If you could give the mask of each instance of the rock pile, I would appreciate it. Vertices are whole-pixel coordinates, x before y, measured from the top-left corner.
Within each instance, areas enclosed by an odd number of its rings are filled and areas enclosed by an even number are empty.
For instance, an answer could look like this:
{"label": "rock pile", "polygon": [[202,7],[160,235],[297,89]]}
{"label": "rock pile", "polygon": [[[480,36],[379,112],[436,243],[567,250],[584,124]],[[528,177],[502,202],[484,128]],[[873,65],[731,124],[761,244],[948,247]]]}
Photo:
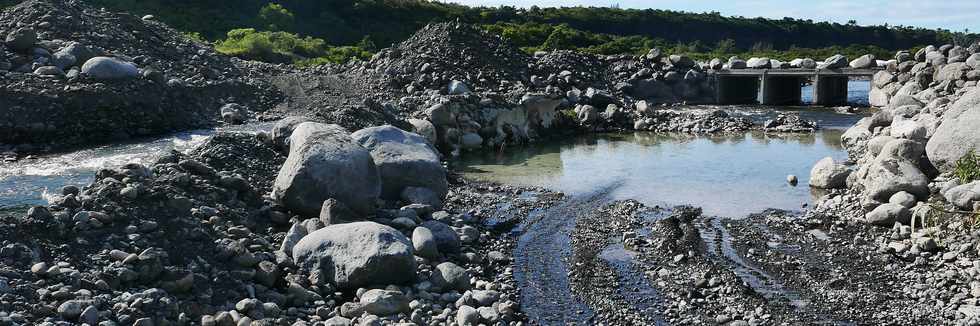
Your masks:
{"label": "rock pile", "polygon": [[213,125],[219,116],[219,107],[235,101],[253,110],[267,109],[280,96],[272,87],[258,79],[251,65],[216,53],[208,46],[191,40],[180,33],[158,22],[92,8],[81,2],[64,0],[50,1],[30,0],[4,10],[0,15],[0,38],[5,45],[0,48],[0,143],[62,147]]}
{"label": "rock pile", "polygon": [[[443,180],[418,180],[410,186],[436,188],[445,209],[398,199],[378,199],[383,185],[403,186],[404,178],[380,172],[380,184],[348,190],[376,189],[368,195],[379,207],[368,210],[345,197],[321,199],[322,209],[311,214],[302,207],[266,194],[281,186],[277,176],[294,169],[298,154],[305,161],[323,160],[317,171],[328,178],[313,180],[310,188],[341,177],[346,169],[357,169],[356,161],[374,166],[373,156],[382,157],[415,145],[411,152],[433,151],[419,136],[383,127],[360,131],[356,141],[340,127],[297,121],[293,128],[278,127],[279,133],[292,128],[287,152],[267,134],[220,133],[191,154],[169,153],[151,165],[129,164],[118,170],[102,170],[90,186],[65,186],[51,205],[33,207],[25,212],[0,211],[0,321],[6,324],[29,325],[48,323],[163,325],[186,324],[217,325],[238,324],[331,325],[411,323],[416,324],[507,324],[521,320],[513,277],[508,268],[512,243],[500,237],[493,237],[480,223],[479,210],[472,205],[495,207],[499,200],[521,191],[456,185],[446,188],[445,173],[424,175]],[[429,164],[414,157],[398,156],[380,161],[382,171],[385,164]],[[349,184],[372,183],[366,179],[347,176],[340,180]],[[330,153],[361,153],[354,156]],[[362,194],[341,194],[356,198]]]}
{"label": "rock pile", "polygon": [[[904,290],[914,297],[935,301],[952,318],[966,324],[978,321],[977,293],[970,284],[976,284],[974,254],[969,250],[976,247],[978,239],[972,230],[973,218],[980,207],[977,182],[953,173],[959,160],[969,160],[970,152],[980,147],[980,135],[976,127],[980,117],[980,88],[976,87],[978,71],[970,58],[980,58],[969,49],[949,45],[940,47],[929,46],[913,54],[901,50],[887,65],[887,69],[876,74],[872,82],[871,103],[881,109],[872,116],[862,119],[842,135],[842,142],[855,166],[851,169],[826,158],[813,168],[811,186],[823,188],[838,188],[822,198],[810,214],[826,214],[860,221],[892,230],[878,238],[881,253],[893,254],[903,259],[904,278],[915,281]],[[929,293],[917,289],[940,289]],[[955,300],[952,293],[965,293]]]}

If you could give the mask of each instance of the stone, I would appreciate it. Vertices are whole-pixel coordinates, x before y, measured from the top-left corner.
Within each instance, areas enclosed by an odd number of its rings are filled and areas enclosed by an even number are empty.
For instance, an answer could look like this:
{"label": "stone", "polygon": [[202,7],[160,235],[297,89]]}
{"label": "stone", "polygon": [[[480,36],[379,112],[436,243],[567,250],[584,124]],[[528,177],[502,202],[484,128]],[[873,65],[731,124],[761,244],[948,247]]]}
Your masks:
{"label": "stone", "polygon": [[324,323],[325,326],[348,326],[352,325],[352,323],[351,319],[346,318],[342,316],[334,316],[334,317],[327,319]]}
{"label": "stone", "polygon": [[850,67],[856,69],[868,69],[874,67],[876,59],[873,54],[866,54],[854,60],[849,63]]}
{"label": "stone", "polygon": [[824,69],[838,69],[846,67],[848,64],[848,59],[844,55],[837,54],[825,59],[823,64],[817,68]]}
{"label": "stone", "polygon": [[453,290],[464,291],[470,289],[470,273],[465,269],[451,262],[445,262],[436,266],[432,273],[429,280],[435,288],[447,290]]}
{"label": "stone", "polygon": [[450,82],[448,89],[448,95],[462,95],[471,92],[468,86],[464,82],[456,80]]}
{"label": "stone", "polygon": [[972,68],[976,69],[980,68],[980,53],[977,53],[973,54],[965,60],[966,64]]}
{"label": "stone", "polygon": [[892,204],[896,204],[910,209],[916,205],[917,201],[915,196],[909,193],[904,191],[900,191],[891,196],[888,202]]}
{"label": "stone", "polygon": [[448,225],[442,222],[434,220],[430,220],[422,223],[421,226],[430,230],[434,234],[439,252],[444,253],[459,253],[461,246],[461,242],[457,233]]}
{"label": "stone", "polygon": [[927,143],[925,150],[930,162],[941,172],[953,172],[954,163],[972,150],[980,151],[980,132],[977,132],[977,126],[980,126],[980,88],[974,88],[964,94],[948,108],[941,123]]}
{"label": "stone", "polygon": [[361,295],[359,300],[361,311],[378,316],[387,316],[410,311],[409,305],[410,299],[400,292],[378,289],[373,289],[366,292]]}
{"label": "stone", "polygon": [[297,265],[308,270],[319,270],[334,284],[340,288],[356,288],[374,284],[403,284],[413,282],[416,276],[416,265],[412,243],[399,231],[387,226],[372,222],[355,222],[328,226],[307,235],[293,248],[292,256]]}
{"label": "stone", "polygon": [[891,227],[897,222],[908,225],[911,220],[911,214],[908,208],[899,204],[887,203],[879,206],[870,212],[866,214],[865,219],[867,223],[878,226]]}
{"label": "stone", "polygon": [[720,70],[724,67],[724,62],[719,58],[713,58],[709,63],[708,65],[709,69],[714,70]]}
{"label": "stone", "polygon": [[971,69],[966,63],[962,62],[954,62],[946,65],[942,67],[936,75],[934,80],[941,81],[955,81],[965,79],[967,72],[971,70]]}
{"label": "stone", "polygon": [[671,64],[672,65],[678,68],[684,69],[692,67],[696,64],[690,57],[683,55],[674,55],[670,55],[668,58]]}
{"label": "stone", "polygon": [[333,198],[329,198],[323,202],[318,219],[325,225],[329,225],[340,224],[357,220],[354,212],[343,203]]}
{"label": "stone", "polygon": [[751,58],[746,62],[748,69],[767,69],[772,67],[770,58]]}
{"label": "stone", "polygon": [[958,63],[963,62],[970,56],[970,52],[965,48],[961,46],[954,46],[947,54],[947,63]]}
{"label": "stone", "polygon": [[247,116],[248,109],[240,104],[234,103],[229,103],[222,106],[219,110],[223,121],[230,124],[243,124],[247,119],[246,114]]}
{"label": "stone", "polygon": [[416,187],[407,187],[400,193],[400,198],[404,201],[409,203],[427,205],[437,209],[442,209],[443,203],[441,196],[428,188]]}
{"label": "stone", "polygon": [[901,138],[919,141],[926,141],[928,131],[925,126],[914,120],[906,118],[902,116],[896,116],[891,125],[891,135],[897,138]]}
{"label": "stone", "polygon": [[304,118],[300,117],[286,117],[276,123],[271,132],[270,138],[274,146],[280,149],[287,150],[289,149],[290,137],[297,126],[308,121]]}
{"label": "stone", "polygon": [[798,177],[795,175],[788,175],[786,179],[788,184],[794,186],[798,184]]}
{"label": "stone", "polygon": [[970,183],[953,187],[945,191],[942,195],[947,201],[964,210],[973,210],[975,202],[980,202],[980,181],[976,181]]}
{"label": "stone", "polygon": [[26,52],[32,49],[38,41],[37,33],[33,29],[27,28],[20,28],[15,30],[14,30],[7,34],[5,40],[5,44],[12,50],[20,52]]}
{"label": "stone", "polygon": [[140,75],[139,70],[134,64],[116,58],[108,57],[94,57],[85,62],[81,68],[81,73],[99,80],[106,80],[129,79],[136,78]]}
{"label": "stone", "polygon": [[431,230],[425,227],[417,227],[413,230],[412,237],[412,241],[415,252],[416,255],[427,258],[434,259],[439,257],[438,245],[435,237]]}
{"label": "stone", "polygon": [[306,227],[304,227],[302,223],[296,221],[287,232],[285,237],[280,247],[280,251],[287,254],[291,254],[295,245],[304,237],[309,233]]}
{"label": "stone", "polygon": [[887,71],[880,71],[875,73],[872,80],[874,86],[879,88],[883,87],[888,84],[893,82],[896,80],[896,76],[891,73]]}
{"label": "stone", "polygon": [[475,308],[465,305],[458,308],[456,319],[456,326],[477,326],[479,323],[480,316],[478,312]]}
{"label": "stone", "polygon": [[728,69],[746,69],[747,67],[747,62],[744,60],[734,56],[729,58],[727,65]]}
{"label": "stone", "polygon": [[814,69],[817,67],[817,63],[814,59],[810,58],[803,58],[801,62],[800,63],[800,67],[804,69]]}
{"label": "stone", "polygon": [[404,131],[393,126],[385,126],[365,128],[351,134],[351,138],[360,145],[369,150],[381,178],[382,190],[381,194],[383,198],[392,199],[398,199],[403,190],[408,187],[421,187],[430,189],[441,197],[445,196],[448,191],[448,183],[446,177],[446,171],[441,162],[438,152],[429,141],[420,135]]}
{"label": "stone", "polygon": [[307,216],[318,216],[325,200],[332,198],[342,202],[356,213],[366,216],[374,214],[376,202],[381,192],[380,177],[370,152],[353,141],[340,126],[305,122],[298,125],[291,134],[289,155],[279,172],[272,189],[272,197],[294,212]]}
{"label": "stone", "polygon": [[474,132],[469,132],[464,134],[463,134],[460,140],[460,143],[464,149],[478,149],[482,147],[483,142],[483,138],[478,134]]}
{"label": "stone", "polygon": [[811,170],[809,183],[811,187],[826,189],[834,189],[846,187],[846,181],[851,172],[852,171],[842,164],[839,164],[834,161],[832,157],[827,157],[817,162]]}
{"label": "stone", "polygon": [[414,133],[418,134],[422,136],[431,144],[437,144],[437,134],[436,129],[432,122],[427,120],[417,119],[409,119],[407,120],[413,127]]}
{"label": "stone", "polygon": [[99,313],[98,309],[94,306],[90,305],[82,311],[79,317],[79,321],[86,323],[89,325],[97,325],[99,317]]}
{"label": "stone", "polygon": [[867,197],[881,202],[886,202],[896,193],[903,191],[913,194],[917,197],[924,198],[929,194],[928,186],[929,178],[919,169],[917,165],[922,153],[921,144],[905,139],[896,139],[887,143],[871,163],[861,168],[858,173],[861,184],[864,186]]}
{"label": "stone", "polygon": [[57,311],[60,316],[66,320],[77,320],[81,315],[84,309],[88,304],[87,302],[80,300],[69,300],[64,302],[58,306]]}
{"label": "stone", "polygon": [[428,118],[431,123],[437,127],[444,126],[450,126],[456,124],[456,120],[449,106],[445,104],[440,103],[432,106],[425,110],[425,114]]}

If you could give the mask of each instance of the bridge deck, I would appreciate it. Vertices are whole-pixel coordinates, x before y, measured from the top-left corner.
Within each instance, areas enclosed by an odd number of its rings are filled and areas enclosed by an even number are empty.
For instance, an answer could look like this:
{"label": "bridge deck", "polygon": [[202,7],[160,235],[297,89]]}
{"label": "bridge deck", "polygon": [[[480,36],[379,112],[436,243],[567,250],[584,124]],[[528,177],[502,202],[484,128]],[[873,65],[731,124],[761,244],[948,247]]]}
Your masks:
{"label": "bridge deck", "polygon": [[748,69],[718,70],[714,71],[715,75],[724,76],[790,76],[809,77],[818,75],[823,76],[869,77],[882,70],[881,67],[876,69],[826,69],[822,70],[810,69]]}

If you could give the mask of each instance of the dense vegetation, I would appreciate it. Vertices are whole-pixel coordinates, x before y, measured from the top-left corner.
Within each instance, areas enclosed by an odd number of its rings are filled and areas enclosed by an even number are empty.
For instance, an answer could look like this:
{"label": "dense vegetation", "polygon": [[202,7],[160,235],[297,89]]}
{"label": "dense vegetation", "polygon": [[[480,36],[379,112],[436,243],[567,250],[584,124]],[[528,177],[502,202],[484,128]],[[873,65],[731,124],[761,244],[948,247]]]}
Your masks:
{"label": "dense vegetation", "polygon": [[[789,18],[779,19],[725,17],[716,12],[694,13],[649,9],[645,10],[589,7],[552,8],[470,7],[424,0],[283,0],[274,2],[263,0],[85,0],[95,5],[136,14],[152,14],[180,30],[211,40],[217,40],[222,49],[239,56],[275,61],[302,60],[309,62],[335,61],[364,56],[371,50],[356,44],[379,44],[383,47],[402,40],[427,23],[454,20],[481,25],[510,39],[529,52],[539,49],[576,49],[603,54],[624,53],[641,53],[652,47],[659,47],[670,53],[687,53],[697,58],[740,56],[766,56],[783,59],[806,56],[821,59],[838,52],[852,57],[867,53],[889,58],[895,50],[912,48],[929,44],[966,43],[976,39],[976,34],[900,26],[860,26],[853,22],[842,24]],[[0,0],[0,5],[9,4],[14,0]],[[326,44],[349,45],[345,47],[331,47]]]}

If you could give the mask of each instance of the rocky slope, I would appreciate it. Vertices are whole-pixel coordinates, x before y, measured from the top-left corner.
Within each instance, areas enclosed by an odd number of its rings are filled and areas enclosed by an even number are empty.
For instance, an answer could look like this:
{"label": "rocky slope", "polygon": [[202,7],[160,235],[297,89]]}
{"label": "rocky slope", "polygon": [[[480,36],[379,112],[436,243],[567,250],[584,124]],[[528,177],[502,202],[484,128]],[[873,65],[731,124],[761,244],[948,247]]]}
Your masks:
{"label": "rocky slope", "polygon": [[217,54],[211,47],[193,41],[161,23],[122,13],[112,13],[90,7],[78,1],[59,0],[55,1],[27,1],[0,12],[0,33],[4,38],[4,46],[0,46],[0,122],[0,143],[15,145],[19,144],[57,147],[69,147],[87,143],[114,141],[126,138],[215,125],[220,118],[220,108],[227,103],[238,103],[256,111],[266,110],[279,101],[281,94],[257,77],[259,73],[252,64]]}

